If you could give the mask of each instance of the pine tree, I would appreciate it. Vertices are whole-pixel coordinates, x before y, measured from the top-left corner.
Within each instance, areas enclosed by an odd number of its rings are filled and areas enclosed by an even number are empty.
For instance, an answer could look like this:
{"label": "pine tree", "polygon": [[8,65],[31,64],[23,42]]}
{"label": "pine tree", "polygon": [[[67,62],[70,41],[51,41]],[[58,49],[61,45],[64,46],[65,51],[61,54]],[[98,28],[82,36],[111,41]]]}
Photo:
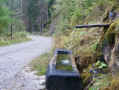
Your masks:
{"label": "pine tree", "polygon": [[0,34],[1,34],[6,31],[8,27],[10,24],[10,14],[7,7],[5,5],[5,0],[0,0]]}

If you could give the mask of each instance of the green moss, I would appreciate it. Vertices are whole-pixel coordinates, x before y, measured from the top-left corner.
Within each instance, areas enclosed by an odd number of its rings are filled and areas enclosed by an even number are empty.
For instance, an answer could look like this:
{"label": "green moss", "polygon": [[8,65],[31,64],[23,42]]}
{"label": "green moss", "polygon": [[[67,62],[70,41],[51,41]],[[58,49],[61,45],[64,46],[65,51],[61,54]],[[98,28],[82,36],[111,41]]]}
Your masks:
{"label": "green moss", "polygon": [[[84,86],[87,86],[89,83],[92,75],[90,74],[89,70],[92,66],[92,64],[90,64],[81,74],[81,76],[83,80]],[[85,71],[86,71],[86,72],[85,73]]]}
{"label": "green moss", "polygon": [[[101,75],[97,77],[93,80],[95,80],[95,83],[90,87],[91,89],[92,90],[110,90],[108,87],[110,83],[110,78],[111,80],[110,74],[104,75],[105,74],[101,74]],[[105,88],[106,89],[104,89],[104,88]]]}
{"label": "green moss", "polygon": [[84,73],[81,75],[83,80],[84,86],[88,85],[90,83],[88,83],[91,78],[92,75],[87,71],[88,72]]}
{"label": "green moss", "polygon": [[108,30],[105,34],[105,37],[104,37],[108,44],[111,46],[115,43],[115,32],[114,32],[116,28],[117,24],[116,20],[115,22],[111,24]]}
{"label": "green moss", "polygon": [[108,16],[109,18],[109,11],[106,11],[104,14],[103,22],[107,23],[109,21]]}
{"label": "green moss", "polygon": [[108,28],[109,27],[106,27],[103,29],[104,33],[101,37],[96,51],[97,59],[98,60],[102,60],[104,47],[106,45],[104,37],[105,37],[105,33],[107,32]]}
{"label": "green moss", "polygon": [[105,27],[104,29],[104,33],[101,38],[99,44],[99,45],[96,51],[98,61],[99,60],[103,60],[105,47],[109,46],[112,47],[114,46],[115,42],[115,32],[117,25],[117,24],[119,21],[117,21],[119,20],[115,21],[109,26],[111,27]]}

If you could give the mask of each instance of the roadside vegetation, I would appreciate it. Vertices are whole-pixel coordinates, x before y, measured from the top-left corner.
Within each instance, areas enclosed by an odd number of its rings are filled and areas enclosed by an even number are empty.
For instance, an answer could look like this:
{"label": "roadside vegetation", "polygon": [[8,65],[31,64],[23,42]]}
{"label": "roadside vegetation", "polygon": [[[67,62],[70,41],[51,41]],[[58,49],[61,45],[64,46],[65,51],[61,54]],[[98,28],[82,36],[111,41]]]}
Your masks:
{"label": "roadside vegetation", "polygon": [[31,39],[26,36],[29,35],[25,32],[20,32],[16,34],[15,34],[11,40],[11,37],[4,36],[0,37],[0,47],[5,46],[12,45],[18,43],[29,41],[31,41]]}
{"label": "roadside vegetation", "polygon": [[32,70],[36,70],[39,71],[35,74],[37,75],[45,75],[47,70],[47,66],[52,57],[52,56],[51,52],[46,52],[48,53],[45,53],[36,58],[31,62],[29,64],[31,68],[32,66]]}
{"label": "roadside vegetation", "polygon": [[[119,12],[119,4],[118,0],[67,0],[61,1],[63,0],[57,0],[53,5],[53,10],[51,16],[51,22],[55,22],[50,24],[50,28],[55,29],[54,31],[47,31],[46,29],[46,34],[51,34],[52,32],[55,33],[51,36],[53,37],[55,41],[55,45],[53,49],[53,51],[57,48],[67,49],[71,49],[73,51],[75,60],[78,68],[83,80],[85,90],[118,90],[119,82],[118,72],[118,67],[114,67],[117,63],[119,58],[117,53],[119,53],[117,47],[119,43],[118,39],[119,23],[119,16],[118,18]],[[90,28],[78,29],[74,29],[75,26],[79,24],[98,24],[100,23],[110,23],[110,27],[104,28]],[[117,16],[110,18],[110,12],[112,12],[112,11],[116,12]],[[41,61],[43,56],[41,56],[36,60],[38,60],[37,62]],[[47,56],[42,60],[46,60]],[[47,59],[49,60],[52,58],[50,57],[48,58]],[[39,64],[40,65],[36,68],[43,66]],[[97,67],[93,65],[98,64]],[[40,69],[36,69],[39,70],[40,72]]]}
{"label": "roadside vegetation", "polygon": [[[84,86],[85,89],[94,90],[118,90],[118,84],[119,78],[114,74],[113,73],[114,67],[113,70],[110,68],[109,69],[110,64],[108,63],[110,62],[108,57],[112,56],[111,55],[106,57],[107,54],[103,52],[106,52],[105,48],[109,47],[112,48],[108,50],[112,50],[113,49],[115,44],[115,39],[118,43],[117,38],[117,36],[116,36],[119,29],[118,24],[119,17],[115,17],[115,20],[109,20],[109,12],[113,11],[113,10],[118,13],[119,13],[119,9],[118,5],[119,5],[118,1],[114,0],[81,0],[83,1],[75,0],[70,0],[62,1],[58,0],[57,2],[58,3],[54,5],[55,11],[55,13],[53,13],[55,19],[57,16],[59,19],[59,21],[55,23],[57,23],[55,34],[53,35],[55,40],[55,48],[70,49],[73,51],[75,60],[76,60],[77,68],[78,68],[83,80]],[[100,28],[74,29],[75,26],[79,24],[97,24],[100,23],[111,23],[110,27],[106,28]],[[102,66],[94,67],[93,66],[97,61],[102,61],[100,62],[104,63]],[[107,64],[106,67],[102,67],[106,64]],[[108,58],[108,60],[107,61],[104,59]],[[110,51],[110,53],[114,53],[112,52]],[[110,63],[113,64],[113,62]],[[92,70],[92,74],[91,72]]]}
{"label": "roadside vegetation", "polygon": [[[26,29],[21,18],[21,15],[19,14],[20,8],[16,7],[18,6],[17,0],[13,2],[13,0],[10,1],[6,0],[0,0],[0,47],[3,46],[11,45],[13,44],[22,42],[32,40],[27,37],[28,33],[27,34]],[[13,9],[14,8],[16,9]]]}

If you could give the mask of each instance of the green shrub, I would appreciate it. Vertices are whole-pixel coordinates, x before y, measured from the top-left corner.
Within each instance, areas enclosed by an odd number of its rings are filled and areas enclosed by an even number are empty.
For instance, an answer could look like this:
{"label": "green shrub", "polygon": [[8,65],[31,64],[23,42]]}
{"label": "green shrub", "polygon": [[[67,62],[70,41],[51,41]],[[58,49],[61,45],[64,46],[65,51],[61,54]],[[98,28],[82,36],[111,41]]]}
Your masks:
{"label": "green shrub", "polygon": [[14,34],[13,35],[14,38],[17,38],[26,37],[28,33],[24,31],[20,32],[17,32]]}
{"label": "green shrub", "polygon": [[8,8],[6,8],[3,2],[5,1],[1,0],[0,1],[0,33],[4,33],[8,28],[10,24],[10,19],[11,21],[10,17],[10,14],[8,10]]}
{"label": "green shrub", "polygon": [[14,23],[14,32],[22,32],[26,30],[26,29],[22,20],[19,19],[19,20],[16,19]]}

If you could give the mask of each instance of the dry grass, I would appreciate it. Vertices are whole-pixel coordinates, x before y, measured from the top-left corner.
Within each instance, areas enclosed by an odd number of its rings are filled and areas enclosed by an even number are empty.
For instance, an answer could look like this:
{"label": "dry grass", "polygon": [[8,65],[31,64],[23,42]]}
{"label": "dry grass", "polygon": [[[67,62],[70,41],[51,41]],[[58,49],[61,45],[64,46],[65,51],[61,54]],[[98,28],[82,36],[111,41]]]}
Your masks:
{"label": "dry grass", "polygon": [[101,29],[97,28],[91,28],[89,29],[77,29],[73,31],[72,32],[69,36],[64,36],[62,35],[55,38],[55,48],[70,49],[73,51],[74,55],[84,53],[82,54],[87,53],[94,53],[96,48],[96,46],[99,42],[99,40],[101,36],[101,34],[97,32]]}

